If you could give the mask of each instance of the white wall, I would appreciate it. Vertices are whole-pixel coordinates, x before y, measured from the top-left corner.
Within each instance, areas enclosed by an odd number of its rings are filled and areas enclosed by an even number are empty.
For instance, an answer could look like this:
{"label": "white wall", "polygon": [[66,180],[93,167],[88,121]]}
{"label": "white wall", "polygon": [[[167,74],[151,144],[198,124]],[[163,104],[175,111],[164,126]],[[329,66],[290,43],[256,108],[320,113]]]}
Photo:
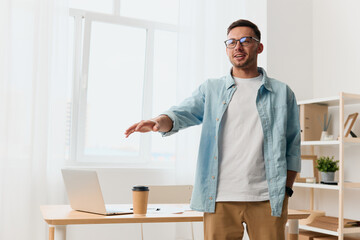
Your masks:
{"label": "white wall", "polygon": [[313,79],[312,75],[313,67],[312,40],[313,36],[312,27],[312,0],[272,0],[268,2],[267,21],[268,43],[268,50],[267,59],[268,75],[288,84],[295,93],[297,100],[307,99],[313,97],[312,89]]}
{"label": "white wall", "polygon": [[360,35],[360,1],[356,0],[345,0],[341,1],[331,0],[317,0],[313,2],[313,16],[314,20],[313,25],[313,31],[314,43],[313,47],[314,59],[314,69],[313,73],[314,83],[314,97],[319,97],[332,95],[336,95],[340,91],[360,93],[359,75],[358,71],[360,64],[360,47],[359,43]]}

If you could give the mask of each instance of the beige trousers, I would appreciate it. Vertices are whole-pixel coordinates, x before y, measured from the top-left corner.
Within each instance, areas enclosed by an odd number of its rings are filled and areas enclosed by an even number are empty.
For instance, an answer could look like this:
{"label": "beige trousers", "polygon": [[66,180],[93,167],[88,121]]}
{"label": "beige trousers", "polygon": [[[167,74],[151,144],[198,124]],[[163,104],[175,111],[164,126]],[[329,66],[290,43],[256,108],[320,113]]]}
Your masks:
{"label": "beige trousers", "polygon": [[205,240],[242,240],[244,231],[243,223],[246,223],[246,227],[250,240],[285,240],[285,225],[287,221],[288,198],[286,195],[284,202],[281,217],[275,217],[271,216],[271,209],[269,201],[253,202],[217,202],[216,204],[215,213],[204,213],[204,228]]}

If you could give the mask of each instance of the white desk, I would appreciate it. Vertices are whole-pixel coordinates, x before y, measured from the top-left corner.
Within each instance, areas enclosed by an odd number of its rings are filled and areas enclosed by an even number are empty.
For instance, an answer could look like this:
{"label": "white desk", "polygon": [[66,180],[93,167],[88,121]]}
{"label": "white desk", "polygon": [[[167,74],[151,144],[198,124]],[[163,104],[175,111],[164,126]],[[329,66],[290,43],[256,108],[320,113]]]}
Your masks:
{"label": "white desk", "polygon": [[[60,240],[66,240],[66,225],[87,224],[98,224],[131,223],[153,223],[176,222],[203,222],[203,213],[194,211],[186,211],[182,213],[152,213],[145,216],[137,216],[132,214],[107,216],[82,212],[71,209],[69,205],[45,205],[41,207],[42,216],[49,226],[49,240]],[[290,240],[298,239],[298,219],[302,219],[308,217],[309,213],[293,210],[289,210],[288,216],[289,222],[289,226]],[[176,204],[155,204],[158,206],[166,208],[170,206],[181,208],[186,205]]]}

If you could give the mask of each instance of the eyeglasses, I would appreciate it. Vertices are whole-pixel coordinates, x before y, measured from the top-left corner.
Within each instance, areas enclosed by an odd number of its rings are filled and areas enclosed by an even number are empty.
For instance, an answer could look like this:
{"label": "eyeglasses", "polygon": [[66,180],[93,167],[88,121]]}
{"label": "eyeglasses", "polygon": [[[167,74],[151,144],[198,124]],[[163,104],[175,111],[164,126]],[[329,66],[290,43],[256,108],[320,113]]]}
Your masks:
{"label": "eyeglasses", "polygon": [[238,40],[242,47],[245,47],[249,45],[253,42],[253,40],[257,42],[260,42],[260,40],[256,38],[252,37],[243,37],[239,39],[229,39],[225,41],[224,42],[227,48],[232,49],[236,47]]}

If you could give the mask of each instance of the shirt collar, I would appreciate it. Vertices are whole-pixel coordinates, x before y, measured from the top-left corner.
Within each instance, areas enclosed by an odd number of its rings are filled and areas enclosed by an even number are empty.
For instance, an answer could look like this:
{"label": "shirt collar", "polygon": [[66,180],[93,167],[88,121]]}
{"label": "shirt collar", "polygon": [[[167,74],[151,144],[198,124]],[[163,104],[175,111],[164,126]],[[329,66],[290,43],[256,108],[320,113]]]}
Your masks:
{"label": "shirt collar", "polygon": [[[258,68],[258,72],[262,74],[263,76],[262,80],[262,84],[268,91],[272,92],[271,82],[270,82],[265,70],[263,68],[259,67]],[[228,89],[234,85],[235,85],[235,81],[232,75],[232,68],[231,68],[229,73],[226,77],[226,88]]]}

